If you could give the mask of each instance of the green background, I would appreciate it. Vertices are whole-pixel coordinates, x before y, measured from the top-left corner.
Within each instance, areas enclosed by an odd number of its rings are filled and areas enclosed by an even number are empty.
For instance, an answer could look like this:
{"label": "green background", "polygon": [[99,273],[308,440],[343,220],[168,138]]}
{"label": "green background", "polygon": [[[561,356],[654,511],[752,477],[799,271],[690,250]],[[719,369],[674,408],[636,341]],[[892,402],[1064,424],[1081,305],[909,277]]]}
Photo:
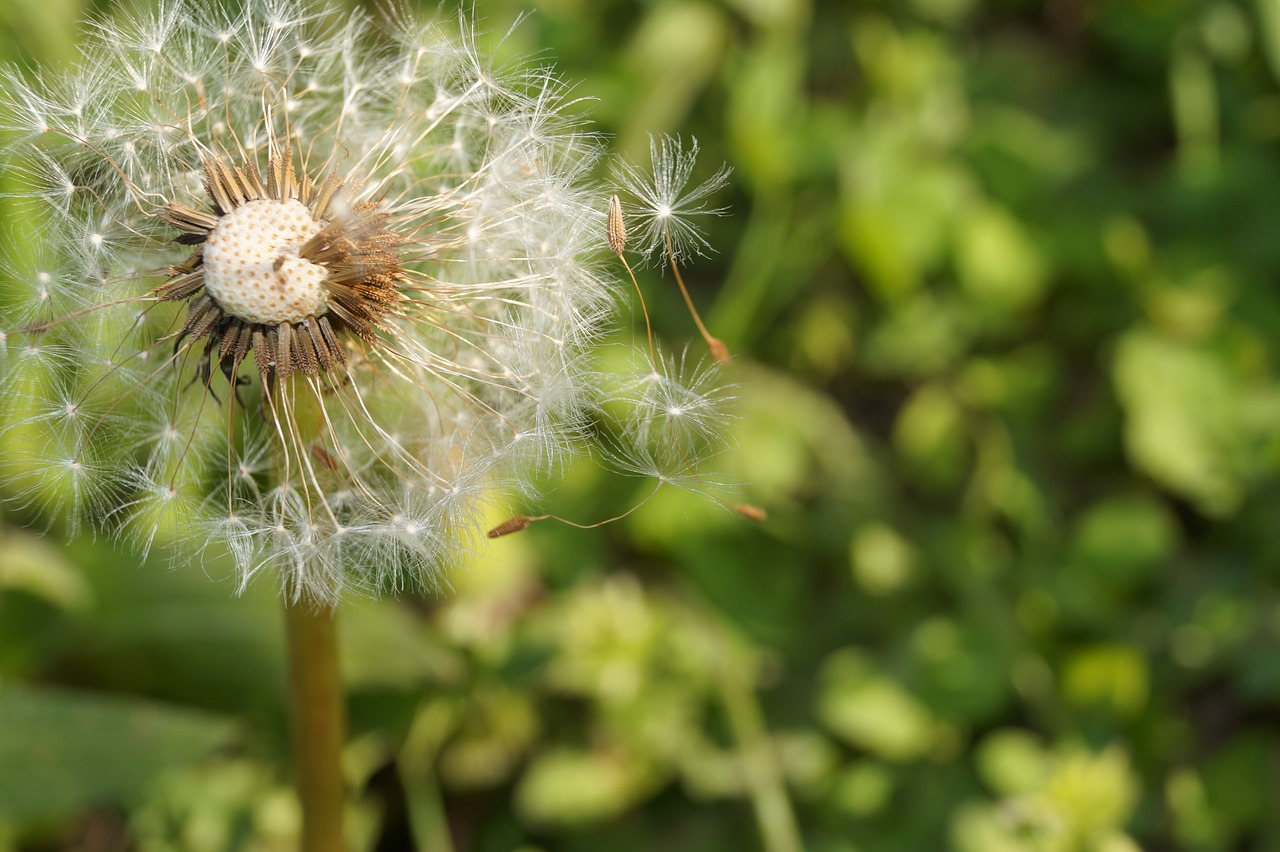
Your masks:
{"label": "green background", "polygon": [[[477,550],[446,596],[355,602],[343,609],[344,674],[349,686],[353,850],[741,850],[869,850],[1280,850],[1280,505],[1280,392],[1275,381],[1280,316],[1280,2],[692,0],[547,0],[504,41],[502,54],[554,61],[616,153],[643,159],[650,132],[698,137],[703,177],[725,160],[736,170],[707,236],[719,252],[686,270],[710,326],[739,357],[726,374],[737,400],[730,447],[710,465],[737,498],[768,508],[769,521],[756,526],[703,501],[665,492],[624,521],[588,532],[543,525]],[[223,565],[167,570],[89,536],[71,540],[18,508],[6,508],[0,541],[0,850],[290,850],[297,817],[289,789],[280,607],[267,587],[235,599]],[[89,6],[80,0],[2,0],[0,57],[31,67],[67,63]],[[649,486],[581,466],[555,485],[539,509],[590,521],[626,510]],[[696,336],[668,277],[648,269],[641,277],[661,337],[675,350]],[[476,0],[484,43],[497,43],[526,3]]]}

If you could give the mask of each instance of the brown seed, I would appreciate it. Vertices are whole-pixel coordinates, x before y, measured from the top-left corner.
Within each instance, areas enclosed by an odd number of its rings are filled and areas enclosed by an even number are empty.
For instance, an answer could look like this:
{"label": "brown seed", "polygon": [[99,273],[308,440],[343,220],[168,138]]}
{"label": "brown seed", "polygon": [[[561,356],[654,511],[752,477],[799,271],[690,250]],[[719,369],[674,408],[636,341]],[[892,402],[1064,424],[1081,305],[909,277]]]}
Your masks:
{"label": "brown seed", "polygon": [[626,239],[626,231],[622,208],[618,197],[615,193],[609,198],[607,218],[607,236],[609,244],[614,253],[621,258]]}
{"label": "brown seed", "polygon": [[490,538],[496,538],[521,531],[527,528],[534,519],[529,516],[516,516],[500,524],[488,531],[487,536]]}

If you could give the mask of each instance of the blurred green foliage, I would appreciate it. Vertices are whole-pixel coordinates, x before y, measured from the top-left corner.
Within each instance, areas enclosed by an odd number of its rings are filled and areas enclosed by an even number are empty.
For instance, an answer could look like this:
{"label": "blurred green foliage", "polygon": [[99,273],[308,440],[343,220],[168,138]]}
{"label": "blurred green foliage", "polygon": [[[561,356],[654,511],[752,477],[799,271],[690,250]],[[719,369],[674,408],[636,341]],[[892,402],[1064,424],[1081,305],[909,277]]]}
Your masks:
{"label": "blurred green foliage", "polygon": [[[1275,379],[1280,320],[1280,2],[919,0],[903,3],[785,0],[550,0],[502,42],[524,2],[479,0],[474,14],[508,56],[548,52],[620,153],[639,156],[653,131],[698,136],[709,175],[721,159],[735,166],[730,218],[712,224],[718,255],[687,270],[713,330],[734,348],[738,419],[717,473],[771,513],[760,527],[666,491],[623,522],[594,531],[541,527],[481,549],[447,598],[356,602],[344,611],[344,669],[351,690],[352,849],[787,849],[798,830],[807,849],[995,852],[1280,849],[1280,505],[1280,394]],[[215,566],[174,572],[135,562],[100,539],[38,538],[12,509],[0,538],[0,850],[289,850],[297,818],[288,787],[278,604],[261,589],[236,600]],[[0,55],[11,62],[65,62],[86,0],[6,0],[0,4]],[[547,510],[584,519],[622,512],[646,487],[582,472],[556,487]],[[670,341],[692,336],[669,280],[650,270],[643,279],[659,330]]]}

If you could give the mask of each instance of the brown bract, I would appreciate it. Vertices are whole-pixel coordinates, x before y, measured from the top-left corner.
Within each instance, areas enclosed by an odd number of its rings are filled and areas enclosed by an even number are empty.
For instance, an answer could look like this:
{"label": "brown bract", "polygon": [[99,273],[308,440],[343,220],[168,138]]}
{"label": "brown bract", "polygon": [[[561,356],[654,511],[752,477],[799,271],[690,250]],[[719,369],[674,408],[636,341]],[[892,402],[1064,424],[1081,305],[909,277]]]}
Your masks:
{"label": "brown bract", "polygon": [[[182,233],[176,242],[197,247],[186,260],[170,267],[170,278],[155,289],[154,296],[163,301],[188,301],[188,316],[175,336],[175,351],[184,351],[205,340],[199,368],[206,383],[216,365],[232,382],[251,351],[265,394],[276,378],[285,379],[296,371],[313,378],[347,364],[347,347],[356,340],[373,343],[395,303],[403,299],[399,284],[408,277],[399,264],[404,238],[387,228],[391,215],[375,201],[348,202],[343,191],[347,181],[332,172],[318,183],[295,171],[288,147],[270,156],[265,182],[252,159],[237,167],[225,156],[211,155],[203,160],[204,186],[210,201],[210,210],[200,210],[172,201],[158,215]],[[322,285],[329,292],[323,314],[272,323],[257,322],[238,316],[217,300],[205,287],[204,243],[228,214],[250,201],[292,201],[303,204],[321,229],[296,249],[296,257],[328,270]],[[277,271],[286,256],[282,254],[275,263]]]}

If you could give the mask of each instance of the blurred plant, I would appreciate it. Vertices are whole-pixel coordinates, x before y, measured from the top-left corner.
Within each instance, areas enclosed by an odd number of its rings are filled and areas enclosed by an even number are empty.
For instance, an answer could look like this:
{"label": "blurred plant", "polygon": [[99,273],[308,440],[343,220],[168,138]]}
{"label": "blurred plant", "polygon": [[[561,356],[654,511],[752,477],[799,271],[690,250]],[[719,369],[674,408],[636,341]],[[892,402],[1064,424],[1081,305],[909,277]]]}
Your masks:
{"label": "blurred plant", "polygon": [[985,782],[1003,797],[996,805],[973,805],[958,812],[952,828],[957,849],[990,852],[1068,852],[1088,849],[1103,852],[1134,852],[1139,848],[1121,829],[1134,808],[1139,790],[1124,751],[1116,746],[1095,753],[1079,748],[1045,749],[1025,732],[1005,730],[993,733],[978,747],[977,760]]}

